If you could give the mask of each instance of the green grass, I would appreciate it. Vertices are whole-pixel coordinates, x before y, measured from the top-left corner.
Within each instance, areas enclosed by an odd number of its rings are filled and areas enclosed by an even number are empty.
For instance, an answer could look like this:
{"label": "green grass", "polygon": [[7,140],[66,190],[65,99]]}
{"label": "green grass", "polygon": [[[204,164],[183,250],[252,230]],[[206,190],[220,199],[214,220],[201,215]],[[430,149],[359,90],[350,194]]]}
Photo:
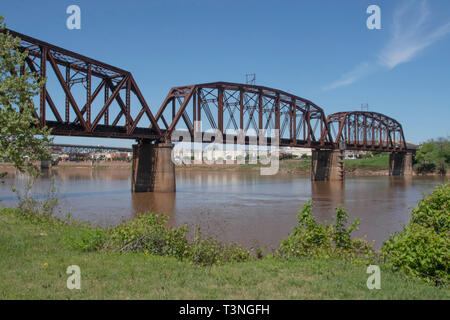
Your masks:
{"label": "green grass", "polygon": [[345,166],[346,170],[362,169],[365,170],[388,170],[389,166],[389,155],[387,154],[381,154],[383,155],[379,155],[372,158],[354,159],[346,159],[345,162]]}
{"label": "green grass", "polygon": [[[389,166],[389,154],[381,154],[372,158],[354,159],[345,159],[345,170],[351,172],[357,169],[361,170],[370,171],[388,170]],[[300,172],[305,173],[310,171],[311,165],[311,160],[304,160],[297,159],[293,160],[280,160],[279,165],[279,172],[284,173],[291,173]],[[218,170],[229,170],[250,171],[259,170],[262,164],[241,164],[243,165],[223,166],[193,165],[188,167],[193,169]]]}
{"label": "green grass", "polygon": [[[108,253],[101,251],[85,252],[68,248],[62,240],[65,232],[71,232],[74,227],[52,228],[50,224],[34,224],[16,214],[15,209],[0,209],[0,299],[450,299],[450,293],[448,289],[434,287],[419,280],[410,280],[397,273],[393,273],[382,266],[381,290],[368,290],[366,286],[367,275],[365,266],[339,260],[305,258],[289,261],[272,258],[208,267],[202,267],[179,261],[173,258],[146,255],[142,253]],[[75,264],[80,266],[82,279],[81,290],[70,290],[66,288],[66,267]]]}

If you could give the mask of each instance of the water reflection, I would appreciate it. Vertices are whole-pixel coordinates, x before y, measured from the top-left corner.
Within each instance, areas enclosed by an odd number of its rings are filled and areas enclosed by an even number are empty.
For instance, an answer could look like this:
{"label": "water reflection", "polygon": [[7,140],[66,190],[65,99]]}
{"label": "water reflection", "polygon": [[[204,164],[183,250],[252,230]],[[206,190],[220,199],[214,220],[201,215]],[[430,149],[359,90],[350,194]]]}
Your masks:
{"label": "water reflection", "polygon": [[149,192],[145,193],[132,193],[131,196],[133,212],[134,217],[140,214],[151,212],[160,214],[164,214],[169,217],[169,225],[175,225],[174,217],[176,198],[176,193],[156,193]]}

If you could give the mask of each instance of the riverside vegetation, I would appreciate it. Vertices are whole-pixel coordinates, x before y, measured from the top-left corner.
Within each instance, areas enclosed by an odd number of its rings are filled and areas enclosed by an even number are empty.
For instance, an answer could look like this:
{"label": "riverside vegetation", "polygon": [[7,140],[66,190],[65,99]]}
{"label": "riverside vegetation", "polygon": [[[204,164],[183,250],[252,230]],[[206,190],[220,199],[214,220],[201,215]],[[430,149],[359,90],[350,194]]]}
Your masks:
{"label": "riverside vegetation", "polygon": [[[0,268],[2,275],[0,290],[0,298],[212,298],[246,298],[250,299],[273,298],[382,298],[449,299],[450,295],[448,288],[450,251],[449,228],[450,184],[443,184],[422,200],[412,211],[412,219],[402,232],[391,236],[380,251],[374,250],[366,240],[352,238],[352,232],[358,228],[358,221],[349,222],[349,216],[345,209],[336,207],[336,220],[330,224],[317,222],[312,214],[312,203],[307,201],[298,215],[298,223],[291,234],[281,242],[279,249],[263,255],[263,249],[244,248],[237,244],[225,244],[209,237],[203,237],[199,229],[194,238],[188,239],[186,226],[168,227],[164,215],[145,214],[116,226],[105,229],[70,219],[55,219],[53,212],[56,199],[35,200],[26,193],[20,197],[20,205],[16,208],[0,208]],[[80,265],[82,272],[82,290],[73,292],[65,288],[65,268],[72,264]],[[365,269],[370,263],[380,265],[382,272],[382,290],[367,290]]]}

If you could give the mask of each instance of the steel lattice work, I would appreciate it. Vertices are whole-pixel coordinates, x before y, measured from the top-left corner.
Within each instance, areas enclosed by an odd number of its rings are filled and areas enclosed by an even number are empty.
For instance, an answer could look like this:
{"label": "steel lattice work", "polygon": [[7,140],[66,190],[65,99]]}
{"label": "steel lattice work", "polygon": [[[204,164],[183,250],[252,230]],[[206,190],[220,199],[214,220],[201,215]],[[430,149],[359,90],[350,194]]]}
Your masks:
{"label": "steel lattice work", "polygon": [[[36,116],[40,121],[40,126],[46,126],[52,129],[52,135],[59,135],[100,137],[157,139],[161,137],[161,132],[144,98],[131,73],[126,71],[19,33],[9,30],[4,30],[13,36],[21,39],[21,50],[29,52],[26,61],[27,67],[41,78],[47,78],[47,83],[51,73],[57,79],[50,95],[48,83],[41,89]],[[56,86],[62,89],[61,96],[65,99],[63,108],[58,108],[59,104],[52,97]],[[147,117],[146,125],[140,124],[145,116]],[[103,98],[98,97],[102,92]],[[130,103],[133,98],[136,102]],[[57,109],[65,111],[60,113]]]}
{"label": "steel lattice work", "polygon": [[[39,126],[52,128],[52,135],[121,138],[143,140],[169,141],[174,134],[181,132],[192,141],[210,142],[217,141],[215,135],[207,134],[210,130],[220,132],[219,143],[272,144],[272,138],[262,141],[273,129],[279,133],[275,136],[281,146],[288,146],[321,149],[337,149],[344,141],[348,150],[408,151],[401,126],[397,121],[380,113],[356,111],[335,113],[327,117],[321,107],[308,100],[280,90],[256,85],[218,82],[177,87],[171,89],[155,117],[151,111],[131,73],[107,64],[7,29],[3,31],[21,39],[21,50],[29,52],[25,65],[39,77],[47,80],[46,85],[41,89],[35,115],[39,120]],[[202,127],[195,126],[201,121]],[[224,139],[234,136],[232,140]]]}
{"label": "steel lattice work", "polygon": [[390,152],[395,151],[406,151],[407,148],[401,124],[397,121],[385,115],[375,112],[351,111],[349,112],[340,112],[329,115],[327,119],[329,129],[332,135],[335,148],[338,148],[341,142],[345,142],[345,148],[351,150],[370,150]]}
{"label": "steel lattice work", "polygon": [[[176,131],[183,131],[188,132],[192,142],[199,131],[217,130],[223,134],[239,132],[244,135],[246,144],[253,140],[259,143],[259,135],[269,133],[269,129],[279,129],[280,146],[292,146],[318,148],[332,148],[332,138],[327,128],[326,118],[322,109],[310,101],[276,89],[253,85],[222,82],[199,84],[172,88],[155,117],[166,136],[170,136]],[[195,128],[194,124],[198,121],[202,121],[202,129]],[[201,141],[206,142],[211,140],[202,134]],[[233,143],[238,143],[236,138]]]}

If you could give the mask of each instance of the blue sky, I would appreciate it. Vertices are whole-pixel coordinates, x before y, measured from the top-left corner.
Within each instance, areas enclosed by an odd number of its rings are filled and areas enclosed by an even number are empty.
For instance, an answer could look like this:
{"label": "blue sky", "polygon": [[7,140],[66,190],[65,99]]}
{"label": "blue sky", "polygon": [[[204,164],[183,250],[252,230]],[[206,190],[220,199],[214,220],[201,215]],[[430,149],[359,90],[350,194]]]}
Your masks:
{"label": "blue sky", "polygon": [[[256,73],[256,83],[290,92],[313,101],[324,109],[327,114],[339,111],[359,109],[362,103],[369,103],[369,110],[384,113],[402,122],[407,140],[415,143],[450,134],[450,0],[424,0],[372,1],[292,0],[281,1],[251,0],[237,0],[221,1],[210,0],[88,1],[83,0],[27,1],[3,1],[0,10],[9,28],[127,70],[132,72],[153,112],[157,111],[169,89],[179,85],[217,81],[245,82],[245,73]],[[133,140],[118,140],[56,137],[54,142],[130,146]],[[73,3],[81,7],[81,30],[66,29],[66,8]],[[376,3],[381,9],[381,30],[370,30],[365,26],[368,15],[365,8]]]}

